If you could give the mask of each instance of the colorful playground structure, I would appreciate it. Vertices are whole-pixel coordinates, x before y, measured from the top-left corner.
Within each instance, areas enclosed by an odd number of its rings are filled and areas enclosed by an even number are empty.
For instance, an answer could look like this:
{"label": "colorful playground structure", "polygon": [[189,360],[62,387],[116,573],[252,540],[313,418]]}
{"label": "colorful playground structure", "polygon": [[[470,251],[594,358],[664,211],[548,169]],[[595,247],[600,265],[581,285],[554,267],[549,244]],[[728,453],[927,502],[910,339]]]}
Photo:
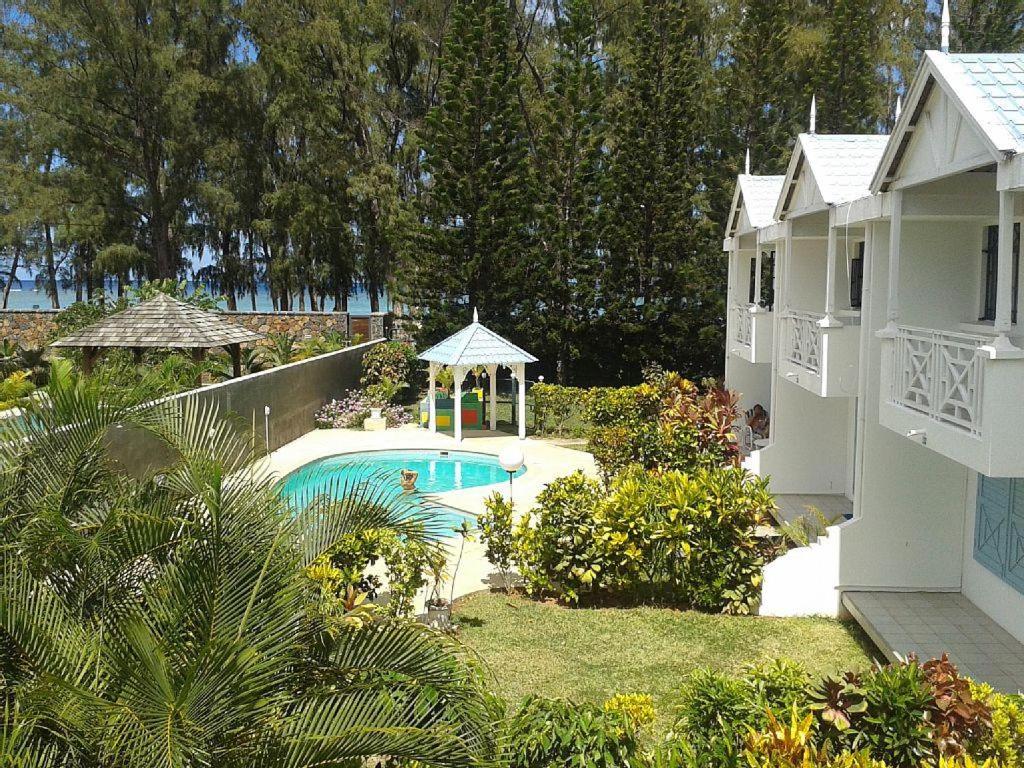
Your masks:
{"label": "colorful playground structure", "polygon": [[[484,394],[483,389],[474,389],[463,394],[461,413],[463,427],[469,429],[483,429],[485,422]],[[451,429],[454,425],[454,410],[455,400],[448,394],[438,394],[435,404],[437,429]],[[420,424],[426,429],[429,425],[429,400],[425,397],[420,403]]]}

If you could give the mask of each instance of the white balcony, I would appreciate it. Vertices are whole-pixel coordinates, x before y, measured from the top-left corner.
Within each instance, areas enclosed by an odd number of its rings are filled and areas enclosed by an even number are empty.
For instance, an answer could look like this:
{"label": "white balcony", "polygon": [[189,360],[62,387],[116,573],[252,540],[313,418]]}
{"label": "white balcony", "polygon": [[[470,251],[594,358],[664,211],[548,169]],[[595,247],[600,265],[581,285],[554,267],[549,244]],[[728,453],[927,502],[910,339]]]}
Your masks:
{"label": "white balcony", "polygon": [[983,474],[994,477],[1024,477],[1024,362],[1021,355],[994,350],[992,336],[899,326],[895,333],[882,338],[880,422],[886,427]]}
{"label": "white balcony", "polygon": [[771,363],[774,314],[772,312],[758,306],[737,304],[732,306],[730,310],[731,317],[732,337],[729,341],[730,352],[740,358],[754,364]]}
{"label": "white balcony", "polygon": [[860,326],[855,318],[848,319],[842,326],[822,328],[823,314],[791,310],[782,315],[781,331],[782,335],[779,375],[821,397],[849,397],[857,394]]}

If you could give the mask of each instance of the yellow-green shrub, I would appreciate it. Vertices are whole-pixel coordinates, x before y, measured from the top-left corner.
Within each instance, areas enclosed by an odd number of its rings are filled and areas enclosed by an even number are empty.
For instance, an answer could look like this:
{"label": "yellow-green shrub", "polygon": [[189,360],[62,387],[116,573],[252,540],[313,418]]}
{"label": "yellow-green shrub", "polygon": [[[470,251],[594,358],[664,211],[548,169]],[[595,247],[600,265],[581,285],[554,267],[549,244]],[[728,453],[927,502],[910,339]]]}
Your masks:
{"label": "yellow-green shrub", "polygon": [[972,692],[974,696],[987,704],[991,710],[992,730],[991,738],[987,743],[976,745],[976,751],[983,756],[998,759],[1003,768],[1024,768],[1024,696],[1004,694],[996,691],[986,684],[972,683]]}
{"label": "yellow-green shrub", "polygon": [[617,694],[604,702],[603,708],[605,712],[621,714],[637,730],[647,727],[655,721],[656,713],[652,696],[645,694]]}
{"label": "yellow-green shrub", "polygon": [[530,593],[549,592],[573,603],[590,596],[656,600],[713,611],[748,612],[758,598],[762,565],[768,552],[765,540],[754,535],[756,527],[765,519],[773,502],[765,482],[737,468],[701,468],[689,474],[675,471],[655,474],[633,466],[614,481],[607,492],[596,482],[578,473],[551,483],[538,497],[536,510],[523,517],[516,532],[516,562]]}

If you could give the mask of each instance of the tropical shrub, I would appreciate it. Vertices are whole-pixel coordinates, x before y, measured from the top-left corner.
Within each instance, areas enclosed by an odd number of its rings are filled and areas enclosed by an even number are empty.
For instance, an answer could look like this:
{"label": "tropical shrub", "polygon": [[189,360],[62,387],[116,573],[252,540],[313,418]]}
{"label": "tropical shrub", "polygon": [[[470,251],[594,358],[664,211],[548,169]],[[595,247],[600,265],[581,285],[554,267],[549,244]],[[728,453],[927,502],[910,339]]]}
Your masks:
{"label": "tropical shrub", "polygon": [[35,390],[35,386],[30,379],[28,371],[16,371],[0,381],[0,411],[15,408],[25,404],[25,399]]}
{"label": "tropical shrub", "polygon": [[515,534],[516,563],[530,593],[552,593],[572,603],[588,597],[618,596],[633,599],[652,599],[709,610],[748,613],[758,599],[762,565],[772,546],[754,533],[771,508],[772,500],[764,480],[753,478],[738,468],[700,469],[689,475],[673,471],[657,474],[634,467],[622,474],[606,492],[599,483],[578,473],[551,483],[537,498],[537,507],[520,521]]}
{"label": "tropical shrub", "polygon": [[968,745],[985,741],[992,732],[991,710],[985,702],[975,696],[968,679],[961,677],[957,668],[949,659],[946,653],[940,658],[932,659],[922,664],[921,669],[931,690],[932,700],[930,708],[930,717],[935,745],[941,755],[961,755],[967,751]]}
{"label": "tropical shrub", "polygon": [[401,405],[390,405],[380,406],[363,390],[352,390],[343,394],[341,398],[329,401],[314,413],[314,421],[317,428],[325,429],[332,428],[361,428],[364,420],[371,415],[371,408],[380,407],[389,427],[405,424],[412,420],[412,416]]}
{"label": "tropical shrub", "polygon": [[513,521],[514,511],[513,502],[505,497],[499,492],[495,492],[485,500],[485,511],[478,519],[481,538],[486,547],[485,554],[489,562],[497,568],[501,577],[503,586],[507,593],[511,587],[510,577],[515,550],[514,528]]}
{"label": "tropical shrub", "polygon": [[592,426],[587,417],[588,400],[604,390],[578,388],[538,382],[531,387],[530,395],[533,399],[536,432],[541,435],[560,437],[583,437],[588,434]]}
{"label": "tropical shrub", "polygon": [[736,465],[740,453],[731,428],[738,415],[736,396],[709,381],[702,388],[674,373],[657,374],[640,386],[615,389],[592,390],[585,400],[587,420],[593,425],[589,435],[588,446],[606,480],[621,474],[628,467],[638,465],[646,469],[690,471],[701,468]]}
{"label": "tropical shrub", "polygon": [[617,694],[605,701],[603,707],[606,712],[616,712],[621,714],[639,731],[651,725],[655,721],[656,713],[652,696],[645,694]]}
{"label": "tropical shrub", "polygon": [[407,386],[417,387],[419,383],[419,370],[422,364],[417,359],[415,347],[409,343],[397,341],[389,341],[374,345],[364,354],[362,359],[363,375],[360,383],[365,387],[380,384],[386,380],[392,382],[401,389]]}
{"label": "tropical shrub", "polygon": [[808,675],[800,666],[788,660],[781,659],[747,666],[738,677],[707,669],[696,670],[682,687],[673,738],[688,743],[696,754],[709,760],[706,764],[725,767],[740,765],[745,743],[752,732],[760,732],[771,725],[768,713],[788,713],[795,708],[805,709]]}
{"label": "tropical shrub", "polygon": [[558,699],[530,697],[502,724],[501,738],[505,747],[501,764],[510,768],[551,768],[558,765],[567,768],[639,768],[645,764],[637,728],[629,716],[615,707],[608,709],[592,704],[580,704]]}
{"label": "tropical shrub", "polygon": [[979,738],[975,743],[968,746],[968,750],[981,757],[997,759],[1004,768],[1024,768],[1024,696],[999,693],[987,685],[970,682],[973,697],[989,708],[992,728],[989,738]]}
{"label": "tropical shrub", "polygon": [[606,564],[598,538],[598,525],[595,518],[597,507],[603,495],[600,483],[578,472],[548,484],[537,497],[535,511],[522,516],[516,528],[514,545],[516,564],[530,594],[553,593],[570,602],[578,602],[582,594],[590,592],[600,578]]}

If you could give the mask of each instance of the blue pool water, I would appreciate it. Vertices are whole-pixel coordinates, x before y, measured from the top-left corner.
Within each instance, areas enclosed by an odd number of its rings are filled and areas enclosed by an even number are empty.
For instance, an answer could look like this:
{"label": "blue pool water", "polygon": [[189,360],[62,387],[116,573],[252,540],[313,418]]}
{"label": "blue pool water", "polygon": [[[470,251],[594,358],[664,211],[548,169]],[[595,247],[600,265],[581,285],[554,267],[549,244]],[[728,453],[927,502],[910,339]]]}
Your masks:
{"label": "blue pool water", "polygon": [[[322,486],[327,477],[336,483],[345,482],[350,484],[379,476],[386,478],[385,483],[393,482],[396,498],[402,493],[399,483],[401,470],[405,469],[417,471],[416,491],[423,495],[508,482],[508,473],[502,469],[496,457],[464,451],[407,450],[403,451],[372,451],[339,455],[323,458],[306,465],[287,476],[282,483],[282,494],[294,503],[309,498],[311,487]],[[438,522],[446,528],[458,527],[468,515],[460,511],[434,503],[430,506],[435,509],[439,517]],[[518,477],[526,471],[525,466],[513,476]]]}

